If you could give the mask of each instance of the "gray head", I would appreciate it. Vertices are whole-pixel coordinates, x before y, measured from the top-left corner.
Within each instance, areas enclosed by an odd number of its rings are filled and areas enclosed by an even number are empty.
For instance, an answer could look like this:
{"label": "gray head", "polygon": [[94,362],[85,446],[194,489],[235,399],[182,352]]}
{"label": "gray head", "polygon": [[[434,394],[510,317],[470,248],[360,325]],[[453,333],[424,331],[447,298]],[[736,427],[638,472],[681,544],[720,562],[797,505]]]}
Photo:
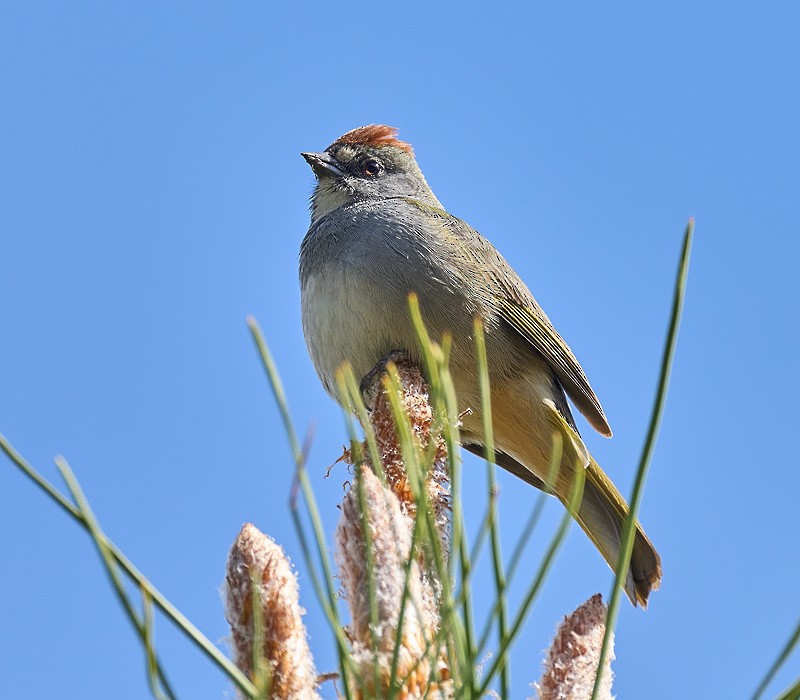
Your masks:
{"label": "gray head", "polygon": [[334,209],[357,200],[378,200],[393,197],[409,197],[437,207],[442,207],[429,187],[414,158],[413,150],[410,145],[396,138],[397,129],[383,125],[368,125],[348,132],[335,141],[322,153],[301,153],[313,170],[318,182],[311,199],[312,223]]}

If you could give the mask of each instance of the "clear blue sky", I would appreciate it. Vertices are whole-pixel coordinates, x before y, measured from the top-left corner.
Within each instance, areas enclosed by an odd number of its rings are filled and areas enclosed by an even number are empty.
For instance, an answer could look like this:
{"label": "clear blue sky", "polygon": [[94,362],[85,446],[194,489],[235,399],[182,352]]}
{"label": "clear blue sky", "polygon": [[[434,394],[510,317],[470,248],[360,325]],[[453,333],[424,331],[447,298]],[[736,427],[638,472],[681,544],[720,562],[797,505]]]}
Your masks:
{"label": "clear blue sky", "polygon": [[[800,613],[800,471],[797,467],[800,222],[800,7],[796,3],[684,2],[667,4],[515,2],[494,10],[473,5],[228,2],[31,2],[3,3],[0,23],[0,429],[33,464],[57,481],[52,456],[62,453],[75,468],[107,532],[173,602],[221,645],[227,632],[218,594],[227,550],[242,523],[252,521],[302,559],[286,506],[292,475],[290,454],[244,319],[256,315],[277,358],[298,426],[316,425],[309,465],[329,532],[335,526],[344,470],[322,479],[346,439],[340,412],[323,392],[306,353],[300,325],[297,257],[314,177],[298,152],[323,148],[347,129],[374,122],[393,124],[413,144],[430,183],[446,207],[488,236],[515,266],[573,348],[602,401],[616,436],[605,441],[580,422],[590,449],[628,494],[650,411],[682,231],[690,214],[698,223],[685,312],[664,423],[642,505],[642,520],[664,558],[664,582],[647,612],[624,607],[617,632],[616,692],[620,698],[748,697],[794,627]],[[4,624],[0,694],[4,697],[147,698],[143,657],[86,536],[3,458],[0,462],[0,614]],[[557,621],[590,595],[610,590],[611,573],[575,527],[513,656],[513,698],[525,698]],[[156,638],[180,698],[231,698],[230,684],[161,617]],[[502,473],[500,506],[505,543],[512,544],[536,494]],[[303,600],[320,671],[334,670],[332,643],[301,564]],[[467,507],[479,512],[484,501],[484,469],[468,459]],[[772,696],[797,677],[800,661],[796,652],[770,691]],[[533,572],[544,545],[543,534],[529,544],[525,566]],[[553,503],[547,527],[561,515]]]}

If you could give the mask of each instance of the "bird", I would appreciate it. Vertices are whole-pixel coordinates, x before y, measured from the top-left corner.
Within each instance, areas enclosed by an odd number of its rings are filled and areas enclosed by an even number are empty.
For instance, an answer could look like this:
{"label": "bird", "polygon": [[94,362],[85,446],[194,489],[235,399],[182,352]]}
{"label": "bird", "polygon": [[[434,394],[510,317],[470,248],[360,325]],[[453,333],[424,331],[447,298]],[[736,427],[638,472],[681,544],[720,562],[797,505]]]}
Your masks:
{"label": "bird", "polygon": [[[612,432],[603,409],[576,358],[517,273],[490,242],[467,223],[449,213],[433,193],[417,163],[413,147],[398,138],[397,128],[373,123],[347,132],[322,151],[301,153],[317,179],[310,202],[311,223],[300,247],[299,268],[303,330],[311,360],[327,392],[338,401],[335,373],[348,362],[359,379],[366,376],[391,353],[399,353],[422,366],[421,353],[408,308],[408,294],[416,294],[424,322],[432,338],[451,336],[449,366],[461,415],[460,440],[465,450],[484,455],[485,445],[475,341],[475,318],[483,324],[489,377],[495,463],[536,488],[546,490],[555,430],[563,435],[562,461],[552,491],[567,506],[575,472],[583,467],[585,479],[576,520],[612,569],[616,569],[628,506],[620,492],[590,454],[578,432],[567,397],[597,432],[610,438]],[[650,593],[661,585],[661,558],[637,521],[630,566],[623,588],[632,605],[646,607]]]}

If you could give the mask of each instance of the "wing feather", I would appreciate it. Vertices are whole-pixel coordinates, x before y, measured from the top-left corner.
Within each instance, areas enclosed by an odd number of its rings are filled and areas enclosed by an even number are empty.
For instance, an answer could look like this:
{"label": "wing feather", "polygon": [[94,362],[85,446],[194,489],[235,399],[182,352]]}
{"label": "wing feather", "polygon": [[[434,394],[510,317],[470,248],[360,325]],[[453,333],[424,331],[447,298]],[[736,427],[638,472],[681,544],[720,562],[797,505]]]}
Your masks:
{"label": "wing feather", "polygon": [[407,200],[438,220],[450,234],[447,239],[462,274],[470,277],[470,283],[477,287],[484,302],[539,353],[550,365],[567,394],[587,420],[600,434],[611,437],[612,432],[599,401],[575,356],[553,326],[524,283],[490,242],[465,222],[438,208],[413,200]]}

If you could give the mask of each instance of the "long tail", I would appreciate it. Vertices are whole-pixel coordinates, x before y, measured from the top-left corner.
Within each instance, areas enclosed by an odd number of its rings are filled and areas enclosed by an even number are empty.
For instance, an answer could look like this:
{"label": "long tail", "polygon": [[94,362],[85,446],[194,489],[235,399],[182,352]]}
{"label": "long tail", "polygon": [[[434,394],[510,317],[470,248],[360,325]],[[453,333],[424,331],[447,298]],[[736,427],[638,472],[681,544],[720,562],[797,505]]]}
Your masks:
{"label": "long tail", "polygon": [[[585,464],[583,497],[576,518],[582,528],[596,546],[612,570],[616,570],[620,551],[624,524],[629,512],[628,504],[609,478],[588,452],[580,438],[550,401],[545,401],[551,424],[564,438],[564,454],[561,471],[556,484],[556,494],[566,506],[576,464]],[[634,544],[624,589],[631,602],[646,607],[650,592],[659,587],[662,573],[660,557],[637,520]]]}
{"label": "long tail", "polygon": [[[594,459],[590,457],[590,463],[586,469],[583,497],[576,519],[612,569],[616,568],[620,551],[623,529],[629,510],[627,503]],[[639,604],[646,608],[650,592],[659,587],[662,573],[660,557],[638,521],[627,579],[624,588],[628,597],[634,605]]]}
{"label": "long tail", "polygon": [[[587,450],[580,437],[550,400],[544,400],[545,416],[552,429],[561,435],[562,457],[559,473],[552,487],[553,492],[566,507],[569,503],[576,470],[583,470],[584,479],[582,499],[575,518],[612,569],[616,571],[621,545],[623,527],[629,511],[626,501]],[[632,604],[646,607],[650,593],[659,587],[662,573],[660,556],[644,532],[638,521],[628,574],[623,588]],[[521,460],[509,453],[496,448],[495,463],[539,489],[549,490],[543,478]],[[482,457],[485,451],[480,441],[465,441],[464,448]]]}
{"label": "long tail", "polygon": [[[616,569],[621,543],[622,529],[629,510],[626,502],[593,458],[589,457],[590,463],[584,470],[585,477],[582,500],[576,519],[612,569]],[[635,540],[629,570],[624,589],[628,598],[634,606],[638,604],[646,608],[650,592],[660,587],[661,567],[660,557],[637,521]],[[547,485],[520,462],[509,455],[499,451],[494,455],[497,464],[537,488],[547,490]],[[465,448],[479,456],[485,455],[481,444],[465,444]],[[557,488],[559,500],[566,506],[569,501],[568,488]]]}

